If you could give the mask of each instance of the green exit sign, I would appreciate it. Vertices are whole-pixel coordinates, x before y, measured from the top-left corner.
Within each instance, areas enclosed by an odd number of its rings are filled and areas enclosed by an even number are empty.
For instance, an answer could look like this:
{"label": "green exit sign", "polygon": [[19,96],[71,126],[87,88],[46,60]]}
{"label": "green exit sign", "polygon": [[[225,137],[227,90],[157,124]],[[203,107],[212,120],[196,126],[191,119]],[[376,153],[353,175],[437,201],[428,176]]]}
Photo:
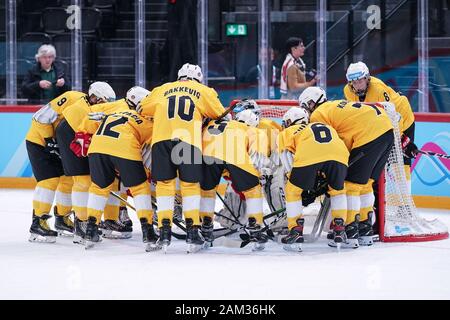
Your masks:
{"label": "green exit sign", "polygon": [[227,24],[226,27],[226,36],[247,36],[247,25],[245,24]]}

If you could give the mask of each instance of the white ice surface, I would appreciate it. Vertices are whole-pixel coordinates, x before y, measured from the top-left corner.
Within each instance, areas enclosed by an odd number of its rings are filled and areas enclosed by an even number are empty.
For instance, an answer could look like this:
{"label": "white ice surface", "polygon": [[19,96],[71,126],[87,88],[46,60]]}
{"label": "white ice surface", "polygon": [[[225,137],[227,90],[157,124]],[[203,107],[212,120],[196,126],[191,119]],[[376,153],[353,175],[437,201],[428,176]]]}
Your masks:
{"label": "white ice surface", "polygon": [[[0,189],[1,217],[0,236],[0,299],[221,299],[450,299],[450,240],[437,241],[425,243],[377,243],[372,247],[362,247],[356,250],[348,249],[340,252],[328,247],[325,238],[314,244],[305,244],[303,253],[288,253],[275,243],[269,243],[265,251],[256,253],[249,248],[239,249],[217,247],[195,254],[186,255],[184,241],[173,241],[166,256],[161,252],[146,253],[142,243],[139,223],[135,217],[133,238],[128,240],[105,240],[90,251],[73,244],[70,238],[58,238],[55,244],[28,243],[31,214],[32,190],[10,190]],[[438,217],[450,227],[450,210],[421,210],[424,217],[431,218]]]}

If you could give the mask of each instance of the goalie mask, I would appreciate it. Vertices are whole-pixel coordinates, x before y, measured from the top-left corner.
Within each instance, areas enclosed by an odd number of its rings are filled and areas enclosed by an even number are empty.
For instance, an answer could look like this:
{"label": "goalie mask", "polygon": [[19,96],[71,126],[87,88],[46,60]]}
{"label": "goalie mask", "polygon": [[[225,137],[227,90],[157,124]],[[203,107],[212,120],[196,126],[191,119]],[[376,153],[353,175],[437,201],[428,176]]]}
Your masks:
{"label": "goalie mask", "polygon": [[321,104],[327,101],[326,93],[325,92],[322,88],[318,87],[307,87],[298,98],[299,106],[305,109],[311,113]]}
{"label": "goalie mask", "polygon": [[130,107],[132,109],[136,110],[140,104],[141,100],[150,94],[150,91],[146,89],[139,86],[134,86],[128,90],[126,96],[126,100]]}
{"label": "goalie mask", "polygon": [[255,113],[259,118],[261,114],[261,109],[258,105],[255,100],[249,99],[244,99],[240,101],[239,101],[233,109],[233,112],[236,114],[241,112],[245,110],[250,110]]}
{"label": "goalie mask", "polygon": [[97,101],[93,103],[99,103],[99,100],[102,100],[104,102],[110,102],[115,101],[116,97],[116,95],[114,91],[111,86],[107,83],[98,81],[91,84],[89,88],[88,93],[90,100],[92,96],[97,97]]}
{"label": "goalie mask", "polygon": [[250,126],[255,127],[257,127],[259,124],[259,116],[256,114],[251,110],[245,110],[240,112],[235,115],[235,120],[245,123]]}
{"label": "goalie mask", "polygon": [[286,128],[292,125],[297,124],[303,124],[305,125],[309,123],[309,115],[307,111],[303,108],[297,107],[292,107],[284,114],[282,122],[283,127]]}
{"label": "goalie mask", "polygon": [[359,62],[350,64],[347,70],[346,75],[347,80],[350,87],[353,92],[359,97],[364,97],[367,92],[370,80],[370,73],[368,68],[366,64],[362,62]]}
{"label": "goalie mask", "polygon": [[200,83],[202,83],[203,79],[203,74],[201,68],[197,65],[186,63],[179,69],[178,74],[178,78],[177,80],[189,79],[190,80],[195,80]]}

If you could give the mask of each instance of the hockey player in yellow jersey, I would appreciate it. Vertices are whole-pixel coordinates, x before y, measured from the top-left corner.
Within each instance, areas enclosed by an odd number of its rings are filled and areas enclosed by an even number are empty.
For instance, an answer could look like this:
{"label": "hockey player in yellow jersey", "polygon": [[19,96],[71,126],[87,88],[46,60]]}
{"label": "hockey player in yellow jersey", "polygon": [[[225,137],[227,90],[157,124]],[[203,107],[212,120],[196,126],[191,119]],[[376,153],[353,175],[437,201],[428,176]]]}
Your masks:
{"label": "hockey player in yellow jersey", "polygon": [[[56,129],[56,136],[58,141],[62,163],[65,175],[72,177],[73,181],[72,193],[73,207],[75,214],[75,230],[74,243],[78,243],[83,244],[84,240],[83,233],[86,228],[88,191],[91,181],[89,173],[89,169],[88,158],[77,155],[71,150],[72,142],[74,139],[78,128],[91,111],[95,111],[109,109],[105,105],[114,104],[115,108],[109,107],[110,111],[117,110],[128,110],[128,104],[122,107],[113,102],[116,97],[115,93],[111,86],[105,82],[95,82],[90,85],[88,92],[90,99],[81,99],[64,109],[63,114],[64,118],[59,124]],[[117,220],[118,212],[118,202],[115,198],[111,197],[105,213],[105,225],[110,226],[113,221]],[[131,237],[131,231],[124,227],[123,236],[120,234],[116,237]],[[111,230],[107,229],[103,235],[110,238]]]}
{"label": "hockey player in yellow jersey", "polygon": [[202,141],[201,137],[202,123],[204,118],[218,119],[225,110],[218,98],[216,91],[202,84],[203,76],[199,66],[186,64],[179,69],[177,81],[168,83],[154,89],[150,95],[142,101],[139,110],[142,115],[152,117],[154,122],[152,144],[152,178],[156,183],[156,194],[158,210],[158,222],[160,230],[160,241],[165,250],[170,243],[172,218],[174,207],[175,185],[175,177],[179,177],[183,208],[183,213],[186,221],[188,250],[197,243],[202,241],[199,231],[200,221],[199,213],[200,201],[200,187],[199,183],[202,175]]}
{"label": "hockey player in yellow jersey", "polygon": [[310,111],[311,115],[310,121],[324,123],[334,128],[347,147],[350,152],[348,169],[345,186],[347,197],[347,215],[346,224],[347,244],[356,247],[360,244],[371,245],[373,236],[372,221],[367,212],[361,212],[361,202],[371,203],[372,207],[375,200],[373,192],[361,194],[361,190],[368,190],[371,183],[370,179],[374,180],[378,179],[385,164],[394,141],[393,127],[385,111],[379,107],[358,102],[349,102],[345,100],[327,101],[325,91],[318,87],[309,87],[299,96],[299,105]]}
{"label": "hockey player in yellow jersey", "polygon": [[[271,211],[275,211],[285,207],[284,194],[284,176],[279,159],[276,144],[276,140],[278,135],[281,130],[281,126],[273,120],[266,118],[261,118],[262,113],[261,109],[255,100],[249,99],[244,99],[237,102],[233,108],[233,114],[237,114],[245,110],[250,110],[255,113],[259,120],[257,128],[261,130],[266,136],[268,144],[269,164],[265,169],[261,176],[260,183],[263,188],[264,194]],[[239,219],[240,223],[246,223],[246,203],[242,199],[242,195],[235,192],[231,183],[227,184],[224,200],[225,204],[224,208],[219,211],[219,215],[215,219],[224,227],[232,228],[235,220],[232,213]],[[273,226],[272,230],[278,231],[287,225],[285,220],[280,220],[280,222]]]}
{"label": "hockey player in yellow jersey", "polygon": [[[85,115],[78,127],[74,126],[77,131],[70,147],[77,156],[74,160],[79,159],[89,160],[82,157],[87,155],[92,135],[96,132],[102,121],[107,115],[119,112],[124,112],[134,110],[136,106],[150,91],[140,87],[136,86],[128,90],[125,98],[115,101],[94,105],[89,109],[92,111]],[[120,219],[120,213],[119,208],[120,202],[110,194],[104,210],[104,220],[99,224],[104,238],[125,239],[131,237],[132,227],[132,223],[128,216]],[[89,175],[77,177],[84,178],[86,187],[81,191],[85,193],[83,205],[80,209],[80,214],[75,224],[76,228],[76,240],[83,245],[84,241],[84,235],[83,230],[85,230],[88,218],[87,213],[88,190],[91,183],[91,177]],[[118,192],[120,190],[118,180],[111,185],[111,190]],[[121,194],[126,198],[126,192]],[[113,148],[111,145],[105,147]],[[79,230],[76,225],[80,226]]]}
{"label": "hockey player in yellow jersey", "polygon": [[153,123],[133,110],[110,114],[105,116],[93,137],[88,150],[89,164],[92,182],[89,188],[89,197],[87,206],[88,220],[85,237],[87,249],[91,247],[100,240],[98,225],[102,215],[116,176],[116,172],[120,175],[123,185],[130,190],[133,195],[138,217],[141,223],[144,244],[146,242],[146,252],[160,249],[152,224],[153,220],[150,192],[150,186],[144,166],[144,162],[149,166],[147,159],[143,159],[142,155],[146,149],[142,148],[152,140]]}
{"label": "hockey player in yellow jersey", "polygon": [[[248,221],[247,228],[249,232],[250,240],[254,242],[254,250],[263,250],[267,237],[260,230],[263,223],[263,199],[259,178],[268,166],[268,145],[265,133],[261,130],[256,128],[259,122],[258,116],[250,110],[244,110],[235,115],[235,120],[210,121],[203,131],[203,144],[204,170],[201,184],[202,196],[200,213],[203,221],[202,232],[208,242],[212,242],[212,221],[215,205],[216,189],[224,172],[231,180],[234,190],[244,194],[246,207],[246,214]],[[236,221],[236,215],[232,215]]]}
{"label": "hockey player in yellow jersey", "polygon": [[345,241],[345,233],[344,228],[347,215],[347,203],[344,182],[347,172],[349,152],[344,143],[332,127],[318,122],[309,123],[309,115],[305,109],[298,107],[292,107],[283,115],[284,130],[280,133],[278,145],[281,160],[284,168],[288,175],[285,191],[286,199],[286,209],[289,234],[281,239],[284,249],[290,251],[302,251],[304,221],[303,214],[302,195],[303,191],[316,191],[318,175],[324,175],[327,183],[331,202],[331,211],[333,222],[333,238],[336,243],[341,243]]}
{"label": "hockey player in yellow jersey", "polygon": [[[416,157],[418,148],[414,143],[415,120],[413,111],[406,96],[401,95],[395,91],[378,78],[371,76],[368,67],[364,62],[351,63],[347,69],[346,76],[348,83],[344,88],[344,93],[346,100],[372,103],[379,102],[392,103],[397,111],[401,116],[399,124],[400,133],[402,136],[402,145],[404,156],[405,174],[408,181],[409,192],[411,192],[411,160]],[[361,211],[373,212],[373,208],[367,203],[361,203]],[[372,189],[371,184],[368,188],[361,193],[370,193]]]}
{"label": "hockey player in yellow jersey", "polygon": [[54,209],[55,213],[55,228],[61,234],[72,234],[73,230],[73,223],[70,219],[72,206],[71,199],[72,179],[64,175],[63,167],[59,155],[59,149],[55,137],[55,129],[63,117],[62,113],[64,109],[78,101],[86,98],[86,94],[78,91],[67,91],[39,109],[33,116],[30,128],[26,136],[26,145],[27,151],[31,164],[33,173],[37,182],[34,193],[33,202],[33,213],[32,224],[30,230],[31,235],[29,240],[32,242],[55,242],[57,233],[49,228],[47,221],[50,217],[50,211],[55,197],[56,205]]}

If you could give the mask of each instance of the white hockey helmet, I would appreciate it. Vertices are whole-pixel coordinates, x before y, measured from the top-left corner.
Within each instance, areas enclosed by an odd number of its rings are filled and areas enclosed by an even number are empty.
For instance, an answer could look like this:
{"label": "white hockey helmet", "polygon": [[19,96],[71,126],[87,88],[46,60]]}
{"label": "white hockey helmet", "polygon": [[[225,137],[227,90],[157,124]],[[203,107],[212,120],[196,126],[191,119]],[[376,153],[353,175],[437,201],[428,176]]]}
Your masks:
{"label": "white hockey helmet", "polygon": [[150,91],[146,89],[139,86],[134,86],[128,90],[126,96],[126,100],[130,106],[134,109],[136,109],[139,105],[142,99],[146,97],[150,92]]}
{"label": "white hockey helmet", "polygon": [[245,123],[250,126],[255,127],[257,127],[259,124],[259,116],[249,109],[248,109],[235,114],[235,120]]}
{"label": "white hockey helmet", "polygon": [[347,70],[346,75],[347,81],[349,82],[357,80],[364,78],[368,78],[370,77],[370,73],[368,68],[366,64],[360,61],[359,62],[350,64]]}
{"label": "white hockey helmet", "polygon": [[[351,89],[357,96],[361,97],[366,95],[368,88],[370,80],[370,73],[368,68],[366,64],[360,61],[360,62],[350,64],[347,70],[346,75],[347,80]],[[359,79],[365,79],[366,83],[361,82],[354,86],[353,81],[361,80]]]}
{"label": "white hockey helmet", "polygon": [[308,111],[303,108],[299,107],[291,107],[283,116],[282,123],[284,128],[286,128],[292,125],[297,124],[305,124],[305,125],[309,123],[309,115]]}
{"label": "white hockey helmet", "polygon": [[187,63],[186,63],[179,69],[178,74],[178,80],[185,79],[195,80],[202,84],[203,81],[203,74],[201,69],[200,66]]}
{"label": "white hockey helmet", "polygon": [[[299,106],[311,112],[317,107],[321,104],[327,101],[326,93],[323,89],[319,87],[313,86],[314,87],[309,87],[304,90],[298,98]],[[313,105],[311,107],[311,103],[312,101]]]}
{"label": "white hockey helmet", "polygon": [[241,112],[245,110],[250,110],[255,113],[258,117],[261,115],[261,109],[258,105],[255,100],[251,99],[243,99],[237,103],[233,109],[233,112],[236,114]]}
{"label": "white hockey helmet", "polygon": [[105,82],[98,81],[91,84],[88,91],[88,95],[91,96],[93,95],[102,100],[105,102],[110,102],[115,101],[116,97],[116,95],[113,89],[109,84]]}

